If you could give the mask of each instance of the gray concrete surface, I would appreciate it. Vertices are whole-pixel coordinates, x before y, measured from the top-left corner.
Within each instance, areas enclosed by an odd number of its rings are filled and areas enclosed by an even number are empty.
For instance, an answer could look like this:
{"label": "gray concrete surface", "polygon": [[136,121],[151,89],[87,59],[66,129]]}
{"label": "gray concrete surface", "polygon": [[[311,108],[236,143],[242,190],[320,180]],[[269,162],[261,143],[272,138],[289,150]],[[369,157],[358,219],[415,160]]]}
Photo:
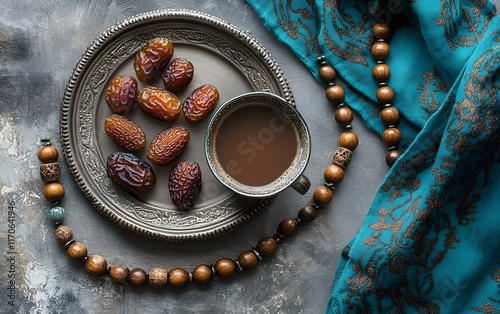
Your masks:
{"label": "gray concrete surface", "polygon": [[[108,27],[127,17],[147,11],[164,8],[181,8],[194,9],[219,17],[248,31],[264,45],[278,62],[289,82],[299,108],[309,125],[313,139],[313,152],[306,174],[316,186],[321,183],[324,168],[329,164],[341,131],[333,121],[333,110],[324,99],[324,92],[294,55],[268,32],[248,5],[241,0],[128,1],[124,0],[84,1],[68,0],[34,1],[3,0],[0,13],[0,190],[2,207],[0,211],[0,313],[320,313],[324,312],[341,249],[358,230],[379,184],[386,172],[384,147],[379,138],[365,129],[358,119],[355,125],[361,141],[345,181],[336,189],[333,203],[321,213],[314,223],[303,228],[299,234],[281,245],[276,256],[265,260],[253,271],[238,274],[228,279],[216,279],[207,287],[192,285],[182,289],[131,288],[113,284],[109,278],[91,278],[81,266],[69,260],[62,247],[53,237],[53,228],[47,217],[48,208],[42,194],[43,185],[38,174],[39,163],[36,154],[38,137],[49,136],[59,145],[59,108],[64,89],[75,65],[89,43]],[[201,242],[178,244],[151,240],[122,229],[94,209],[76,185],[61,157],[62,182],[66,189],[66,224],[74,230],[76,238],[87,245],[91,253],[101,254],[112,264],[123,263],[148,270],[154,267],[183,267],[189,270],[202,263],[212,264],[220,257],[236,258],[239,253],[255,244],[262,236],[272,235],[281,219],[295,216],[299,208],[309,202],[312,193],[302,196],[291,189],[282,192],[268,210],[247,224],[225,236]]]}

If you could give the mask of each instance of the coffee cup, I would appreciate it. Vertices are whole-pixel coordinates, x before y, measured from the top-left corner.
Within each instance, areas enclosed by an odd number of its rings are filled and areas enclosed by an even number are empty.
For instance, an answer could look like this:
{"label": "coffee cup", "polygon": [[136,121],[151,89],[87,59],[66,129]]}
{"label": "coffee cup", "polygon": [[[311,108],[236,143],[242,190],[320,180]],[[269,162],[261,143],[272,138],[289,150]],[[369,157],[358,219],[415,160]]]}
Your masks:
{"label": "coffee cup", "polygon": [[208,123],[205,135],[205,154],[209,167],[213,174],[220,183],[234,192],[243,196],[259,198],[269,197],[277,194],[290,186],[302,194],[306,193],[310,187],[310,182],[303,174],[309,160],[311,148],[311,139],[307,125],[295,106],[291,104],[281,97],[267,92],[251,92],[236,97],[220,105],[213,113]]}

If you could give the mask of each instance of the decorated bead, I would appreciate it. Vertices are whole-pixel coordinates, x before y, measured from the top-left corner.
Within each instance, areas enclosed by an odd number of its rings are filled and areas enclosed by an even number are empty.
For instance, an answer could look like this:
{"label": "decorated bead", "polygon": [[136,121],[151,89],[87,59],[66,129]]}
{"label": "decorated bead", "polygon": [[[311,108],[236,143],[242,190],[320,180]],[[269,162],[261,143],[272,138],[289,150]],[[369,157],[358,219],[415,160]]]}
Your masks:
{"label": "decorated bead", "polygon": [[278,245],[277,240],[271,237],[263,237],[258,243],[256,249],[261,256],[265,257],[269,257],[275,254]]}
{"label": "decorated bead", "polygon": [[393,165],[400,156],[402,154],[398,151],[396,150],[392,150],[388,152],[386,156],[386,164],[390,167],[394,166]]}
{"label": "decorated bead", "polygon": [[331,85],[333,86],[329,86],[326,90],[326,98],[335,105],[337,105],[343,103],[345,99],[345,94],[344,90],[341,86],[335,85]]}
{"label": "decorated bead", "polygon": [[144,284],[147,280],[147,276],[146,272],[142,269],[138,268],[134,268],[136,269],[131,270],[129,274],[129,279],[128,277],[129,283],[133,286],[140,286]]}
{"label": "decorated bead", "polygon": [[354,115],[352,111],[349,107],[345,106],[342,106],[335,111],[335,119],[338,124],[345,125],[349,124],[353,121],[354,117]]}
{"label": "decorated bead", "polygon": [[57,148],[51,145],[46,145],[48,146],[41,146],[38,151],[38,156],[39,160],[43,163],[49,163],[57,161],[58,157],[58,152]]}
{"label": "decorated bead", "polygon": [[326,169],[324,173],[324,178],[327,183],[335,183],[333,184],[339,183],[343,180],[344,176],[344,172],[343,168],[335,164],[333,164],[326,168]]}
{"label": "decorated bead", "polygon": [[55,162],[51,162],[53,163],[46,163],[41,165],[40,168],[40,174],[43,181],[48,183],[49,182],[55,182],[59,180],[60,176],[60,168],[59,163]]}
{"label": "decorated bead", "polygon": [[346,131],[341,134],[340,139],[340,146],[348,149],[352,151],[356,149],[358,145],[359,141],[358,137],[356,133],[351,131]]}
{"label": "decorated bead", "polygon": [[376,61],[385,61],[389,55],[390,53],[390,49],[389,45],[385,42],[376,42],[372,47],[372,55]]}
{"label": "decorated bead", "polygon": [[333,158],[333,163],[343,168],[346,168],[349,164],[351,160],[352,156],[352,151],[346,148],[340,147],[335,151]]}
{"label": "decorated bead", "polygon": [[55,182],[52,182],[47,184],[44,188],[43,194],[46,199],[53,202],[62,200],[63,199],[65,195],[65,191],[63,186],[59,183]]}
{"label": "decorated bead", "polygon": [[150,270],[149,275],[149,283],[153,288],[158,289],[163,287],[167,284],[168,278],[168,273],[166,269],[160,268],[154,268]]}
{"label": "decorated bead", "polygon": [[181,268],[172,268],[168,273],[168,284],[173,287],[181,287],[185,285],[189,282],[190,277],[188,272],[185,270]]}
{"label": "decorated bead", "polygon": [[74,260],[80,261],[84,260],[87,256],[87,248],[83,243],[79,242],[73,242],[67,249],[67,253],[70,258]]}
{"label": "decorated bead", "polygon": [[122,284],[126,283],[129,277],[130,272],[129,268],[124,265],[115,265],[110,268],[109,273],[110,278],[114,281],[118,283]]}
{"label": "decorated bead", "polygon": [[243,270],[250,270],[256,267],[258,263],[258,258],[254,251],[250,250],[248,250],[243,252],[238,256],[237,260],[240,266]]}
{"label": "decorated bead", "polygon": [[321,80],[325,83],[331,83],[335,81],[336,76],[336,72],[334,68],[332,66],[328,65],[325,64],[320,67],[318,73]]}
{"label": "decorated bead", "polygon": [[306,206],[301,208],[298,214],[298,218],[305,224],[314,221],[317,215],[317,210],[312,206]]}
{"label": "decorated bead", "polygon": [[98,255],[90,255],[85,262],[85,268],[88,273],[93,276],[102,276],[106,273],[108,268],[107,263],[107,262],[102,256]]}
{"label": "decorated bead", "polygon": [[372,74],[376,82],[381,83],[387,83],[389,79],[390,75],[390,69],[388,65],[384,64],[377,64],[373,67],[372,72]]}
{"label": "decorated bead", "polygon": [[390,37],[391,33],[390,27],[388,24],[384,23],[377,23],[373,26],[372,31],[372,33],[375,38],[378,39],[387,39]]}
{"label": "decorated bead", "polygon": [[391,87],[385,86],[383,86],[378,89],[376,94],[377,100],[380,104],[389,104],[393,102],[394,100],[394,92]]}
{"label": "decorated bead", "polygon": [[226,258],[221,258],[214,265],[217,276],[222,277],[228,277],[234,274],[234,273],[236,269],[236,264],[233,260]]}
{"label": "decorated bead", "polygon": [[389,146],[397,145],[401,140],[402,139],[402,135],[399,129],[394,127],[389,127],[384,130],[382,137],[383,137],[383,141]]}
{"label": "decorated bead", "polygon": [[200,284],[206,284],[210,282],[212,280],[213,276],[212,269],[210,266],[203,264],[198,266],[194,269],[192,273],[194,281]]}
{"label": "decorated bead", "polygon": [[330,203],[332,199],[333,193],[333,191],[325,186],[321,186],[317,187],[313,194],[313,199],[315,203],[321,206],[324,206]]}
{"label": "decorated bead", "polygon": [[69,242],[69,241],[73,239],[73,232],[69,227],[62,225],[58,227],[55,232],[55,236],[58,242],[65,244]]}
{"label": "decorated bead", "polygon": [[65,212],[64,208],[60,206],[55,206],[51,208],[49,212],[49,217],[57,223],[58,222],[62,222]]}
{"label": "decorated bead", "polygon": [[384,124],[389,125],[394,125],[398,122],[400,117],[398,109],[392,106],[391,106],[384,108],[381,112],[381,119]]}
{"label": "decorated bead", "polygon": [[291,236],[297,233],[299,226],[296,220],[294,219],[285,219],[283,220],[282,220],[278,227],[278,233],[283,235],[286,236]]}

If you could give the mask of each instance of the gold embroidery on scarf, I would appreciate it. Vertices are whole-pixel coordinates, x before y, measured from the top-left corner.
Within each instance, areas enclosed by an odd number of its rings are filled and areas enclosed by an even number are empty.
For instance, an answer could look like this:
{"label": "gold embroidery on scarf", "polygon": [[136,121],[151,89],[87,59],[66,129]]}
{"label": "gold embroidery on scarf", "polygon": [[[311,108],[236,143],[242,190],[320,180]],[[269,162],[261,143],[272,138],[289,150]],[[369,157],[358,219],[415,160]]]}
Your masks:
{"label": "gold embroidery on scarf", "polygon": [[[500,300],[498,297],[488,296],[488,299],[492,302],[483,302],[483,306],[481,307],[477,307],[471,309],[473,310],[480,313],[499,313],[500,311]],[[500,268],[496,268],[494,272],[494,273],[491,274],[492,279],[500,286]],[[497,304],[498,308],[495,308],[495,306],[493,303]]]}
{"label": "gold embroidery on scarf", "polygon": [[[356,6],[357,16],[355,18],[344,10],[344,8],[340,5],[341,1],[329,0],[325,0],[323,7],[323,14],[325,17],[325,24],[323,28],[324,40],[326,46],[333,54],[346,61],[367,66],[368,63],[363,53],[371,50],[372,37],[371,32],[370,13],[362,11],[360,7]],[[336,31],[332,32],[338,35],[345,44],[344,47],[339,46],[336,40],[331,37],[328,32],[326,23]],[[352,22],[358,20],[360,22]]]}
{"label": "gold embroidery on scarf", "polygon": [[424,81],[424,86],[417,88],[422,91],[418,99],[418,101],[422,106],[424,110],[429,115],[422,117],[427,121],[431,115],[439,109],[440,102],[436,98],[436,93],[447,93],[449,90],[438,68],[434,67],[431,71],[427,71],[423,72],[422,77]]}
{"label": "gold embroidery on scarf", "polygon": [[[307,6],[303,7],[295,8],[291,0],[287,0],[286,2],[282,1],[277,2],[273,2],[273,9],[277,18],[277,25],[293,40],[299,40],[299,38],[303,40],[306,50],[306,57],[311,57],[313,54],[316,55],[320,54],[319,45],[317,41],[317,36],[314,36],[312,31],[303,20],[314,20],[315,16],[314,10],[315,6],[314,2],[310,0],[306,1]],[[291,14],[297,14],[301,16],[296,22],[291,18]]]}
{"label": "gold embroidery on scarf", "polygon": [[[492,18],[496,15],[496,11],[493,6],[492,11],[485,15],[482,21],[483,16],[482,11],[489,3],[489,1],[481,0],[474,0],[462,5],[462,1],[458,6],[456,1],[441,0],[442,7],[440,11],[441,16],[437,18],[435,22],[436,26],[443,27],[445,36],[451,50],[455,50],[459,47],[470,47],[478,43],[484,37],[484,33],[487,29]],[[463,25],[467,25],[467,34],[460,33],[460,29],[464,29]],[[482,25],[482,29],[478,28]]]}

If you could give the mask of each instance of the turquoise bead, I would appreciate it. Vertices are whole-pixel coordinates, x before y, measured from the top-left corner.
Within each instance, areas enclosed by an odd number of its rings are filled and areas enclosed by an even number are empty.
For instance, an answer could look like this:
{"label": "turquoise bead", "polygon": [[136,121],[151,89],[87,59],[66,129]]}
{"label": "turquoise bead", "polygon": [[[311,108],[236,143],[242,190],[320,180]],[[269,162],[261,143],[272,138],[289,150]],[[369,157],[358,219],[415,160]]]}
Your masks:
{"label": "turquoise bead", "polygon": [[56,222],[62,222],[65,212],[64,208],[59,206],[55,206],[51,208],[49,214],[50,218]]}

